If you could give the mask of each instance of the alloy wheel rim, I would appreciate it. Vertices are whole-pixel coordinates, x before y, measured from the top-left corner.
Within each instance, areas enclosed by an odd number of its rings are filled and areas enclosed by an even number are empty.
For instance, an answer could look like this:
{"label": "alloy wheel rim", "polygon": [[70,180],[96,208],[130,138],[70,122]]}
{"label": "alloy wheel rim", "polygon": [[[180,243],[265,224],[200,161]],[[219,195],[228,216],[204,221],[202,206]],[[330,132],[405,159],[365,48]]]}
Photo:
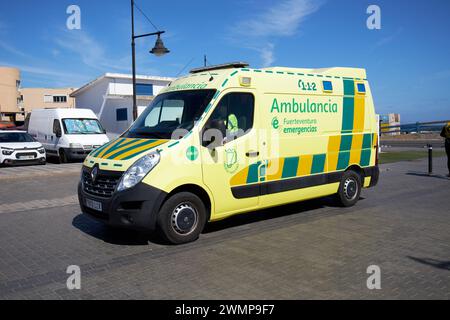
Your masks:
{"label": "alloy wheel rim", "polygon": [[355,199],[358,193],[358,185],[355,179],[353,178],[347,178],[344,184],[344,194],[347,199],[351,201]]}
{"label": "alloy wheel rim", "polygon": [[171,225],[173,229],[177,234],[185,236],[191,234],[196,228],[198,224],[198,213],[196,209],[192,205],[188,203],[181,203],[173,210],[171,220]]}

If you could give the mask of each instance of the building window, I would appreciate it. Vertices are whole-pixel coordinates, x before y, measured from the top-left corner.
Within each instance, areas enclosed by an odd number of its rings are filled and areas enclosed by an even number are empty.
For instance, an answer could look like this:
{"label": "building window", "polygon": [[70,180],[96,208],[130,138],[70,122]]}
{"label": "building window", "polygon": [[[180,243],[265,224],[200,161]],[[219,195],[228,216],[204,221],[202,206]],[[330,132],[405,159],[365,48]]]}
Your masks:
{"label": "building window", "polygon": [[66,103],[67,101],[67,96],[53,96],[53,103]]}
{"label": "building window", "polygon": [[151,84],[138,84],[140,83],[136,84],[136,95],[143,96],[153,96],[153,85]]}
{"label": "building window", "polygon": [[116,109],[116,120],[119,121],[128,121],[128,109],[126,108],[119,108],[121,109]]}
{"label": "building window", "polygon": [[21,82],[20,80],[16,80],[16,87],[19,88],[20,88]]}
{"label": "building window", "polygon": [[44,95],[44,102],[47,103],[52,103],[53,101],[53,96],[51,95]]}

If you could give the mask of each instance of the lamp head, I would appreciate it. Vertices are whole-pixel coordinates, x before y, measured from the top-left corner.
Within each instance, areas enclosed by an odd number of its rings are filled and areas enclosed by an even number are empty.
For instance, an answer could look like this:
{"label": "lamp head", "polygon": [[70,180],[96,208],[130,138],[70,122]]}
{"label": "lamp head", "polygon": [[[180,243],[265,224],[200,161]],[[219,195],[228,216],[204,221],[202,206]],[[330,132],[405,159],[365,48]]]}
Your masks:
{"label": "lamp head", "polygon": [[149,52],[157,56],[162,56],[170,52],[164,45],[164,44],[160,36],[160,34],[158,34],[157,41],[156,39],[155,45],[151,51]]}

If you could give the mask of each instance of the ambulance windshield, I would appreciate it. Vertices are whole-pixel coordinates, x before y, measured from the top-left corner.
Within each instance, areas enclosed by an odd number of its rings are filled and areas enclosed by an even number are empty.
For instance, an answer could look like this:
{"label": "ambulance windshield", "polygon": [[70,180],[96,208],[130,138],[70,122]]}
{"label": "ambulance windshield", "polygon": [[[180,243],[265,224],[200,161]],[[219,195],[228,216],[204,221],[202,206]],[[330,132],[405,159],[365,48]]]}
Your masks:
{"label": "ambulance windshield", "polygon": [[165,139],[180,139],[190,132],[203,113],[215,94],[216,90],[191,90],[187,91],[180,91],[164,93],[156,97],[152,102],[138,118],[128,131],[123,134],[123,137],[130,138]]}

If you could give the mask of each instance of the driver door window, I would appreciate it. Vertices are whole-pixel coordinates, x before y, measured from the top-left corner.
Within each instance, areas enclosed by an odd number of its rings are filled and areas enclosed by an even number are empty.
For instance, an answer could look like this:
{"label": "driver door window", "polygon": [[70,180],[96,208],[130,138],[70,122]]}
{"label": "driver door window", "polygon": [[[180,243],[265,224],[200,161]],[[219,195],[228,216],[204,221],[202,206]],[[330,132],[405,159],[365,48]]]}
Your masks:
{"label": "driver door window", "polygon": [[62,133],[60,122],[58,119],[54,119],[53,124],[53,132],[55,135],[59,133]]}
{"label": "driver door window", "polygon": [[[208,138],[208,133],[204,134],[204,145],[214,144],[216,146],[221,145],[238,138],[249,132],[253,128],[254,110],[254,96],[250,93],[231,93],[224,96],[219,103],[205,126],[206,131],[210,129],[215,132],[213,140]],[[220,133],[221,137],[216,136]]]}

